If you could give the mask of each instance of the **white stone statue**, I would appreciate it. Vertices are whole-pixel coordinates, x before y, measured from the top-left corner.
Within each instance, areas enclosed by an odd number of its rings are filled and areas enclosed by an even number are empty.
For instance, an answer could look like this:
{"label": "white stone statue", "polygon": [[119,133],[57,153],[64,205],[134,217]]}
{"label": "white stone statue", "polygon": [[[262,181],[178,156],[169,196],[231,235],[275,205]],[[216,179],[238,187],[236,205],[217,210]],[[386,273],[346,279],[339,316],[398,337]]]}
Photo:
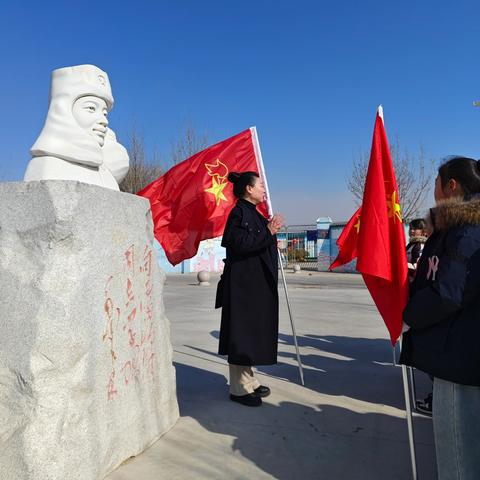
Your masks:
{"label": "white stone statue", "polygon": [[45,180],[75,180],[112,189],[119,190],[119,184],[128,172],[129,160],[126,149],[117,142],[114,132],[108,128],[108,114],[114,103],[108,75],[97,67],[92,65],[79,65],[53,70],[52,77],[49,108],[45,124],[31,151],[32,158],[27,167],[24,177],[24,181]]}

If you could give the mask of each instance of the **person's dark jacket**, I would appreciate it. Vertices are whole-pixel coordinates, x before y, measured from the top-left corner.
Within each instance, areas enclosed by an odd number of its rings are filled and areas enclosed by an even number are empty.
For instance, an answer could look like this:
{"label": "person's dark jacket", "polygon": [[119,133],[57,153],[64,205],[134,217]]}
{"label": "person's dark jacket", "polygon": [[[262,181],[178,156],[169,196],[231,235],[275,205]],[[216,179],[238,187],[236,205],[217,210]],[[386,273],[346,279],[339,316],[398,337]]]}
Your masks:
{"label": "person's dark jacket", "polygon": [[407,253],[408,269],[409,280],[413,281],[416,271],[417,265],[421,257],[424,245],[426,242],[427,238],[423,236],[419,236],[417,237],[412,237],[407,245],[406,249]]}
{"label": "person's dark jacket", "polygon": [[420,258],[422,253],[423,247],[426,242],[427,238],[423,236],[411,238],[406,248],[408,261],[413,265],[416,265]]}
{"label": "person's dark jacket", "polygon": [[411,327],[403,336],[401,363],[418,368],[433,376],[456,383],[480,386],[480,199],[476,198],[470,201],[450,200],[437,206],[432,212],[434,231],[426,243],[418,266],[415,280],[411,286],[411,295],[403,315],[404,322]]}
{"label": "person's dark jacket", "polygon": [[232,210],[227,221],[221,245],[226,247],[225,267],[217,289],[216,308],[222,307],[219,351],[219,355],[228,355],[228,363],[240,365],[265,365],[277,363],[278,327],[278,260],[276,236],[271,234],[267,226],[267,221],[256,209],[255,205],[241,198]]}

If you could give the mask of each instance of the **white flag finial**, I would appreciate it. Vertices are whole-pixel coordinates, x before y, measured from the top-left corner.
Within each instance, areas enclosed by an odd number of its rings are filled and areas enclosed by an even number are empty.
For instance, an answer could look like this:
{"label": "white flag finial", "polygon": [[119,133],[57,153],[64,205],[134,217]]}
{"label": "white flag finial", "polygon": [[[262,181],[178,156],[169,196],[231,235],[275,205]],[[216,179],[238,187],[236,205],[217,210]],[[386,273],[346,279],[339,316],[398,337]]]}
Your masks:
{"label": "white flag finial", "polygon": [[378,114],[382,120],[383,121],[384,121],[383,110],[383,109],[382,105],[379,105],[377,111]]}

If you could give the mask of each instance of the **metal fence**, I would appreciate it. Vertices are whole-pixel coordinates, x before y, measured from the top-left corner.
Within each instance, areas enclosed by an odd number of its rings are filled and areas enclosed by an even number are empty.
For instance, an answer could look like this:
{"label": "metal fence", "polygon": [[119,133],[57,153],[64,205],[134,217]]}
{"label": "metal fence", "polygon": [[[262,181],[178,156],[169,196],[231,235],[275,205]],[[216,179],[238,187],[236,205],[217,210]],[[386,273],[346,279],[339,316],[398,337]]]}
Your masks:
{"label": "metal fence", "polygon": [[317,247],[319,237],[325,239],[329,231],[318,230],[316,224],[309,225],[288,225],[281,231],[277,235],[279,247],[285,268],[293,267],[296,263],[304,270],[317,270],[318,266],[317,257],[318,254]]}

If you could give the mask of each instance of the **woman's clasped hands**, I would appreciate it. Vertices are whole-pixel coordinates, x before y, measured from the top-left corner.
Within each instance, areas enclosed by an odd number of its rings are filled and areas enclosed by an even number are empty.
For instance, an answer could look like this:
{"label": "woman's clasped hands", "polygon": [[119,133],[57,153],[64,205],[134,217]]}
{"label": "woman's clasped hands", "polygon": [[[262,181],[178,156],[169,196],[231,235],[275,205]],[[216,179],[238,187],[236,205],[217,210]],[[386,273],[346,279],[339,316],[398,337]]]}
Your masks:
{"label": "woman's clasped hands", "polygon": [[273,235],[277,234],[280,231],[284,224],[284,217],[280,214],[274,214],[270,219],[267,225],[267,226],[271,233]]}

